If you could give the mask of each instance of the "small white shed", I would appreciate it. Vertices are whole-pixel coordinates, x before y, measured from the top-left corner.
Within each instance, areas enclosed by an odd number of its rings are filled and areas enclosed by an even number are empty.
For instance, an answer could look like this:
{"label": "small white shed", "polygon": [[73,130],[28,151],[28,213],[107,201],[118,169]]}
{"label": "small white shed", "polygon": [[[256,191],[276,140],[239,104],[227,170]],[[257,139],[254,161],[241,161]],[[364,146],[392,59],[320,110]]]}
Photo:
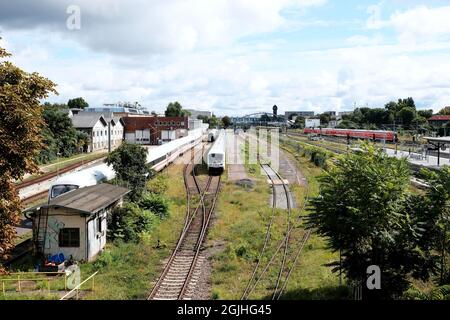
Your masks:
{"label": "small white shed", "polygon": [[46,257],[52,255],[63,253],[66,259],[71,257],[75,260],[82,261],[93,261],[106,245],[107,223],[107,216],[114,207],[121,205],[124,195],[128,193],[128,189],[104,183],[75,190],[53,199],[49,203],[29,209],[25,213],[33,219],[33,241],[36,252]]}

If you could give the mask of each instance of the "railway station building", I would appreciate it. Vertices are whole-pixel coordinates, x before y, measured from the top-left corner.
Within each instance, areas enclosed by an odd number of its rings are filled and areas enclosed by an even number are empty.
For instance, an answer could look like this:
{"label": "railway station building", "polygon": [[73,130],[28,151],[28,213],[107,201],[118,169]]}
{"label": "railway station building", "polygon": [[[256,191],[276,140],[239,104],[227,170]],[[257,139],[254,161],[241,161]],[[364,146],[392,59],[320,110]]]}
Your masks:
{"label": "railway station building", "polygon": [[65,260],[71,258],[78,261],[93,261],[104,248],[106,244],[107,230],[107,217],[114,208],[121,205],[124,197],[129,191],[128,189],[104,183],[75,190],[62,195],[52,200],[47,204],[40,205],[29,209],[24,212],[32,221],[34,252],[44,257],[64,254]]}

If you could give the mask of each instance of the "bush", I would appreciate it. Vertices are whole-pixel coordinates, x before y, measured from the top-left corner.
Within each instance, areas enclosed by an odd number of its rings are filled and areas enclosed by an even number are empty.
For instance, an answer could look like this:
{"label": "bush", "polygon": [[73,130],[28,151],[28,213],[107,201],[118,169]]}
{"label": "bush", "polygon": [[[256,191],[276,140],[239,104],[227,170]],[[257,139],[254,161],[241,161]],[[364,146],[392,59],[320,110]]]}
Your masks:
{"label": "bush", "polygon": [[157,222],[156,217],[153,213],[147,210],[142,210],[139,206],[134,203],[125,203],[122,207],[115,208],[112,213],[108,225],[109,230],[108,237],[113,240],[121,239],[126,242],[131,241],[139,241],[141,233],[150,231]]}
{"label": "bush", "polygon": [[150,211],[155,215],[161,219],[165,219],[169,214],[169,202],[163,195],[152,193],[148,193],[143,196],[143,197],[139,203],[139,206],[144,209]]}
{"label": "bush", "polygon": [[164,194],[168,189],[168,187],[167,176],[163,175],[158,175],[153,178],[147,182],[146,187],[148,192],[160,195]]}
{"label": "bush", "polygon": [[98,269],[104,268],[111,264],[113,262],[113,258],[111,252],[107,250],[106,250],[102,252],[98,258],[94,263],[94,266]]}

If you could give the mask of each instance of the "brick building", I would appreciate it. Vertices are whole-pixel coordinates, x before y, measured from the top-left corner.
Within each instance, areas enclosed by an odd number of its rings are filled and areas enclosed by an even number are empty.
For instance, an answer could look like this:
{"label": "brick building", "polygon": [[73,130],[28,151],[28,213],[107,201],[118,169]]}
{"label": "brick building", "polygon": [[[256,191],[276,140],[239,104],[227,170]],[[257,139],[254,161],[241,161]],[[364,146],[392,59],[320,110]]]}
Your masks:
{"label": "brick building", "polygon": [[138,117],[126,117],[122,118],[124,124],[125,140],[130,143],[145,144],[155,145],[173,140],[187,135],[188,127],[188,117],[167,117],[145,116]]}

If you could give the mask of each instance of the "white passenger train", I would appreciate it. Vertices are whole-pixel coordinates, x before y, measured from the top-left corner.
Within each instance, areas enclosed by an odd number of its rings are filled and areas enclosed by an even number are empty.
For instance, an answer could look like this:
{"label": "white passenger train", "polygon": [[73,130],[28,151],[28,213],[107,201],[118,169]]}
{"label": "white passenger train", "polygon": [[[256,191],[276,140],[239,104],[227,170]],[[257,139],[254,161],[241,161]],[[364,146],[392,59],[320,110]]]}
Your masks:
{"label": "white passenger train", "polygon": [[226,155],[226,134],[225,130],[221,130],[218,135],[216,140],[213,145],[207,153],[206,156],[206,162],[210,173],[214,173],[221,172],[225,169],[226,159],[225,161]]}
{"label": "white passenger train", "polygon": [[216,140],[219,133],[220,132],[216,129],[211,129],[210,131],[209,129],[208,138],[208,142],[214,142]]}
{"label": "white passenger train", "polygon": [[[112,166],[103,163],[95,166],[61,176],[53,182],[49,189],[48,201],[63,194],[77,189],[101,183],[112,179],[116,176]],[[153,170],[160,171],[172,163],[175,159],[201,142],[204,135],[207,130],[208,125],[204,125],[197,129],[189,131],[188,136],[168,142],[149,151],[147,157],[147,162]]]}

